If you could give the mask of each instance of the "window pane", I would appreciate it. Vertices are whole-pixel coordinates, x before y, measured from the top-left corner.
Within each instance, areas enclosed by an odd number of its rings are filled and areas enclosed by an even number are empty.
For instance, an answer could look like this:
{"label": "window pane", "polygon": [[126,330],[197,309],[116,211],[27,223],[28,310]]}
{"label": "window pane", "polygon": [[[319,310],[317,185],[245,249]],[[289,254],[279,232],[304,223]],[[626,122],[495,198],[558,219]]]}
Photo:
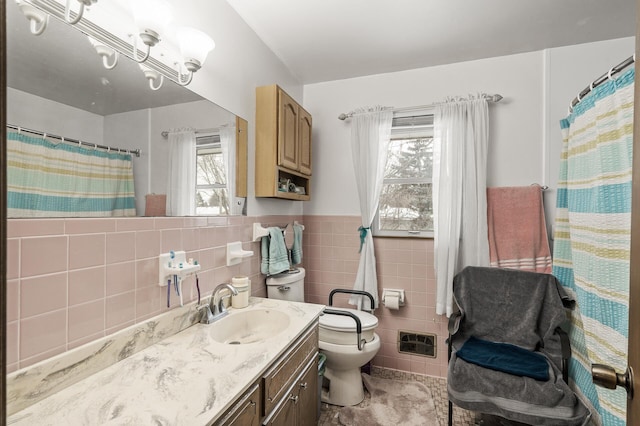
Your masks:
{"label": "window pane", "polygon": [[423,138],[399,139],[390,141],[388,157],[385,172],[385,179],[400,178],[418,178],[431,177],[432,170],[433,150],[433,140],[430,136]]}
{"label": "window pane", "polygon": [[215,188],[211,189],[196,189],[196,214],[201,215],[226,215],[230,214],[229,201],[226,188]]}
{"label": "window pane", "polygon": [[214,153],[203,150],[198,150],[197,157],[197,185],[212,185],[217,184],[226,185],[226,179],[222,153],[220,152]]}
{"label": "window pane", "polygon": [[433,231],[432,185],[428,183],[419,184],[384,184],[379,207],[379,230],[414,231]]}

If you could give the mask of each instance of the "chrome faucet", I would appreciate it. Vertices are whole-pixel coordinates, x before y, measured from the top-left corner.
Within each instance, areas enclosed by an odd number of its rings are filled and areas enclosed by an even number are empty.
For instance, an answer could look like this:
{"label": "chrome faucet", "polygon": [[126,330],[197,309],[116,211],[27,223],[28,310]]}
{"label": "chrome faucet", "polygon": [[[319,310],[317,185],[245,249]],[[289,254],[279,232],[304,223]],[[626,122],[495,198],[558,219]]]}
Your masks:
{"label": "chrome faucet", "polygon": [[[210,299],[210,308],[214,316],[214,317],[228,313],[223,303],[224,299],[230,298],[232,294],[233,295],[238,295],[238,292],[234,286],[229,283],[224,283],[219,285],[213,290],[212,295]],[[228,289],[231,294],[220,297],[216,304],[216,298],[218,295],[218,293],[224,289]]]}
{"label": "chrome faucet", "polygon": [[[204,324],[209,324],[227,315],[228,312],[224,305],[224,300],[232,296],[230,295],[237,295],[238,293],[234,286],[228,283],[224,283],[218,285],[213,291],[208,305],[202,305],[198,307],[198,310],[204,310],[200,322]],[[218,298],[220,292],[225,289],[229,290],[231,294],[222,296]]]}

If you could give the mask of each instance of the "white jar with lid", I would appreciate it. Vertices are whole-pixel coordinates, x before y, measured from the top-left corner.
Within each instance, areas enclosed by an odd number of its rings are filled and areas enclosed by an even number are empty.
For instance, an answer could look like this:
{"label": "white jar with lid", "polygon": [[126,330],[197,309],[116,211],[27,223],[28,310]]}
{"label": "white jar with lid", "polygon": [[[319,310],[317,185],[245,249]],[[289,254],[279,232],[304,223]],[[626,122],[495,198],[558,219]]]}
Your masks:
{"label": "white jar with lid", "polygon": [[250,280],[245,276],[237,276],[232,278],[231,284],[234,286],[238,293],[237,295],[232,295],[232,307],[240,309],[248,306],[250,290]]}

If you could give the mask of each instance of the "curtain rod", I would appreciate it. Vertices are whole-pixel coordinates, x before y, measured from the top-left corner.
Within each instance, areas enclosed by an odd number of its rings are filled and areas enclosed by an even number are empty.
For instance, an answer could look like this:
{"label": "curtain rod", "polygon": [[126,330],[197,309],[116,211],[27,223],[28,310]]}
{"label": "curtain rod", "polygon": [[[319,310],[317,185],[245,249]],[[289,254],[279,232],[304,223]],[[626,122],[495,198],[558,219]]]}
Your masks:
{"label": "curtain rod", "polygon": [[[403,112],[415,110],[419,110],[428,108],[432,107],[436,105],[436,102],[431,104],[418,106],[407,107],[391,108],[392,112]],[[504,98],[500,94],[488,95],[482,95],[487,101],[492,102],[498,102]],[[357,112],[351,111],[347,113],[341,113],[338,117],[338,119],[343,120],[350,118]]]}
{"label": "curtain rod", "polygon": [[612,76],[622,71],[629,66],[635,62],[635,54],[616,65],[607,72],[602,75],[595,80],[588,86],[580,92],[578,94],[570,103],[569,108],[569,114],[571,114],[575,106],[589,93],[596,87],[608,80],[612,79]]}
{"label": "curtain rod", "polygon": [[116,148],[99,144],[84,142],[80,140],[69,138],[47,133],[42,131],[30,129],[10,124],[7,124],[6,127],[16,130],[20,133],[22,131],[41,136],[44,138],[51,138],[59,140],[65,142],[73,143],[90,148],[93,147],[94,149],[98,148],[110,151],[112,150],[121,153],[126,153],[135,155],[136,157],[140,157],[141,151],[140,149],[131,150],[127,149]]}
{"label": "curtain rod", "polygon": [[[220,131],[220,127],[214,127],[216,128],[199,129],[195,130],[195,134],[210,133],[215,133]],[[163,138],[167,138],[169,133],[169,131],[163,131],[162,130],[161,135]]]}

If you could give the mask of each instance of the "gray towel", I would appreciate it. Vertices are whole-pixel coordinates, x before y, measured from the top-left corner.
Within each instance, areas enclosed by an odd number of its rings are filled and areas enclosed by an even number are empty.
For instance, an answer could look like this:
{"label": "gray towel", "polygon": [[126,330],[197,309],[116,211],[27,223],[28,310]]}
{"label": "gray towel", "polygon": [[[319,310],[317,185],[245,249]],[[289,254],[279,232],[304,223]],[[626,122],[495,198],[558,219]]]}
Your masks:
{"label": "gray towel", "polygon": [[[562,379],[561,367],[562,363],[560,336],[554,331],[567,320],[557,280],[552,275],[514,270],[493,268],[467,267],[454,278],[454,298],[462,317],[451,338],[453,349],[448,372],[448,392],[451,401],[464,409],[497,415],[528,424],[545,425],[581,425],[589,415],[587,408]],[[508,343],[540,354],[549,360],[549,380],[541,381],[480,367],[457,357],[457,351],[471,336],[493,342]]]}

